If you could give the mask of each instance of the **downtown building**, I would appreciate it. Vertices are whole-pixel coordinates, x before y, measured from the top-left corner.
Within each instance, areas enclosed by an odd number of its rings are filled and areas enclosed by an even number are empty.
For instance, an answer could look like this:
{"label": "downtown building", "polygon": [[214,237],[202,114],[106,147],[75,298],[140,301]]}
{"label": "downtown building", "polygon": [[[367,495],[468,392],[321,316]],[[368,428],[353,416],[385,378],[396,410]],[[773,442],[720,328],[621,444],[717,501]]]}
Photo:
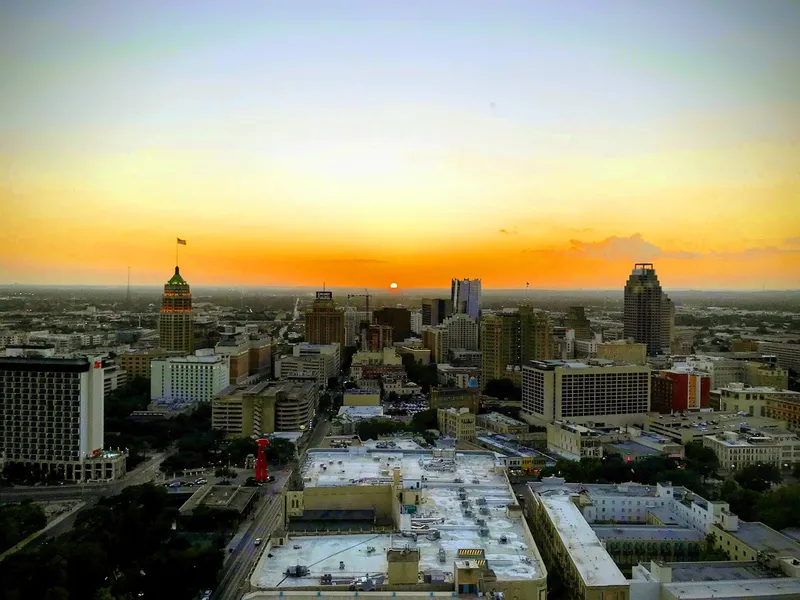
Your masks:
{"label": "downtown building", "polygon": [[63,479],[74,481],[105,481],[117,479],[125,473],[126,453],[104,450],[104,373],[102,357],[51,358],[6,356],[0,358],[0,453],[5,464],[20,463],[47,473],[59,473]]}
{"label": "downtown building", "polygon": [[667,295],[663,292],[652,263],[636,263],[624,289],[624,337],[647,345],[647,355],[652,356],[669,353],[674,320],[674,305]]}
{"label": "downtown building", "polygon": [[466,314],[475,319],[479,319],[481,315],[481,279],[452,279],[451,284],[451,305],[453,314],[461,313]]}
{"label": "downtown building", "polygon": [[423,298],[421,304],[422,326],[435,326],[440,324],[453,313],[453,305],[451,299],[441,299]]}
{"label": "downtown building", "polygon": [[155,359],[151,362],[151,399],[155,405],[170,410],[181,410],[203,402],[209,402],[230,384],[230,357],[226,354],[216,354],[214,349],[201,349],[191,355],[183,357],[170,357]]}
{"label": "downtown building", "polygon": [[175,266],[174,276],[165,284],[158,324],[159,347],[167,351],[172,351],[190,354],[194,348],[194,333],[192,319],[192,301],[190,287],[180,274],[179,267]]}
{"label": "downtown building", "polygon": [[557,420],[564,420],[597,426],[612,426],[642,422],[650,409],[650,367],[643,365],[619,365],[603,360],[585,361],[567,361],[548,360],[544,361],[532,361],[522,367],[522,411],[537,422],[548,423]]}
{"label": "downtown building", "polygon": [[305,339],[308,343],[325,345],[338,342],[341,348],[345,343],[345,317],[343,311],[338,310],[332,296],[332,292],[326,291],[318,291],[311,308],[305,312]]}
{"label": "downtown building", "polygon": [[497,313],[484,315],[481,320],[480,333],[482,356],[482,384],[486,385],[490,380],[507,378],[519,385],[521,381],[521,370],[523,365],[532,360],[547,360],[552,358],[553,351],[552,330],[549,318],[545,313],[534,310],[532,306],[521,306],[515,310],[506,310]]}

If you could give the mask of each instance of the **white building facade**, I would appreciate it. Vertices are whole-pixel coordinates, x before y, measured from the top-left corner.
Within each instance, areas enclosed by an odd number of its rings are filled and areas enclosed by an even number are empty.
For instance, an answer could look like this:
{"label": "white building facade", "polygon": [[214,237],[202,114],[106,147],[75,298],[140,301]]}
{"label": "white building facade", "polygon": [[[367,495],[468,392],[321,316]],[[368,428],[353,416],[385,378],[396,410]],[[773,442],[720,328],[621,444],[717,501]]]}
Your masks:
{"label": "white building facade", "polygon": [[151,363],[151,399],[165,404],[188,405],[204,402],[210,402],[214,396],[229,385],[230,357],[223,354],[215,354],[214,349],[202,349],[189,356],[154,359]]}

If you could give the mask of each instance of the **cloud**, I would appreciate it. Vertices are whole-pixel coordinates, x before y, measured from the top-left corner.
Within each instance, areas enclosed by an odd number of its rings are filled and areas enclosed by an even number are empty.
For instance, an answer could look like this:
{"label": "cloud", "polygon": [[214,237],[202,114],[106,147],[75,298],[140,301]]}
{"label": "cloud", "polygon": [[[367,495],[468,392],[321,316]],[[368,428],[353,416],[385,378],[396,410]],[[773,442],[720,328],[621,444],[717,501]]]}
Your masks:
{"label": "cloud", "polygon": [[588,242],[576,239],[570,239],[568,248],[557,248],[553,247],[524,249],[521,253],[532,254],[555,254],[572,258],[592,258],[610,261],[624,260],[641,261],[652,261],[660,259],[679,259],[684,260],[708,258],[720,258],[729,260],[758,258],[800,253],[800,238],[791,238],[784,240],[786,248],[771,246],[762,246],[752,247],[739,251],[713,252],[668,251],[644,239],[639,232],[628,237],[612,236],[596,242]]}
{"label": "cloud", "polygon": [[346,258],[344,259],[327,259],[306,261],[306,262],[318,264],[386,264],[387,261],[377,259],[359,258]]}
{"label": "cloud", "polygon": [[503,228],[498,230],[498,234],[499,233],[503,235],[516,235],[518,232],[515,230],[508,230]]}
{"label": "cloud", "polygon": [[659,258],[680,258],[684,259],[697,258],[699,254],[688,252],[669,252],[645,240],[639,232],[627,237],[612,236],[598,242],[585,242],[574,239],[570,240],[570,251],[592,258],[600,258],[608,260],[615,260],[624,258],[638,260],[651,260]]}

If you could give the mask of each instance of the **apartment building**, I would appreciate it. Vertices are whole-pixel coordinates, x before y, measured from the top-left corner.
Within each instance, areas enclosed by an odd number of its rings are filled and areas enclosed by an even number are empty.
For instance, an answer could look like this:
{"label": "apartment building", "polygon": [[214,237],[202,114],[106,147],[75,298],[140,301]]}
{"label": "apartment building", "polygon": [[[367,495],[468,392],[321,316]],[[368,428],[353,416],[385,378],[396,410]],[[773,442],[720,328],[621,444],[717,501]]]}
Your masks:
{"label": "apartment building", "polygon": [[152,348],[154,349],[133,350],[129,352],[116,355],[116,361],[120,367],[127,372],[129,379],[140,377],[147,379],[151,379],[151,360],[159,358],[163,358],[167,356],[167,351],[160,348]]}
{"label": "apartment building", "polygon": [[529,429],[528,424],[498,412],[492,412],[477,415],[477,425],[493,432],[505,435],[524,437],[528,435]]}
{"label": "apartment building", "polygon": [[209,402],[221,391],[229,385],[229,356],[215,353],[214,349],[201,349],[191,355],[183,357],[169,357],[154,359],[151,363],[151,399],[160,403],[175,407],[186,406],[202,402]]}
{"label": "apartment building", "polygon": [[591,362],[550,360],[546,361],[533,361],[522,368],[522,411],[538,421],[547,423],[557,420],[568,420],[579,423],[610,424],[630,424],[642,421],[649,411],[650,395],[650,367],[637,365],[616,365],[607,361],[596,360]]}
{"label": "apartment building", "polygon": [[571,460],[578,460],[582,458],[601,458],[603,454],[603,443],[612,439],[609,435],[601,431],[575,423],[557,420],[546,424],[547,434],[547,449]]}
{"label": "apartment building", "polygon": [[601,342],[597,343],[595,352],[597,358],[611,360],[615,362],[644,365],[646,362],[647,345],[644,343],[636,343],[625,340],[618,340],[611,342]]}
{"label": "apartment building", "polygon": [[703,445],[713,451],[717,455],[721,468],[733,471],[738,470],[752,464],[770,464],[782,469],[788,469],[800,461],[800,439],[796,434],[781,430],[761,430],[741,426],[736,430],[727,431],[703,437]]}
{"label": "apartment building", "polygon": [[758,350],[763,354],[775,355],[776,359],[777,365],[785,369],[792,369],[796,371],[800,371],[800,344],[796,344],[762,341],[758,343]]}
{"label": "apartment building", "polygon": [[229,383],[232,385],[240,385],[245,383],[250,376],[250,349],[249,336],[243,333],[236,334],[223,334],[214,349],[216,354],[227,356],[229,361]]}
{"label": "apartment building", "polygon": [[437,418],[439,430],[443,435],[456,438],[457,440],[474,441],[476,436],[476,415],[470,412],[468,408],[441,408],[437,410]]}
{"label": "apartment building", "polygon": [[741,384],[732,384],[720,390],[720,409],[724,411],[737,412],[743,412],[750,415],[763,416],[773,416],[771,407],[777,403],[791,403],[800,404],[800,392],[779,389],[764,386],[754,387]]}
{"label": "apartment building", "polygon": [[448,364],[437,364],[437,376],[439,384],[448,387],[468,388],[473,379],[480,385],[481,367],[455,366]]}
{"label": "apartment building", "polygon": [[102,357],[97,356],[72,358],[0,357],[0,452],[5,462],[39,466],[45,472],[60,472],[66,480],[84,481],[117,479],[125,473],[126,453],[104,450],[104,378]]}

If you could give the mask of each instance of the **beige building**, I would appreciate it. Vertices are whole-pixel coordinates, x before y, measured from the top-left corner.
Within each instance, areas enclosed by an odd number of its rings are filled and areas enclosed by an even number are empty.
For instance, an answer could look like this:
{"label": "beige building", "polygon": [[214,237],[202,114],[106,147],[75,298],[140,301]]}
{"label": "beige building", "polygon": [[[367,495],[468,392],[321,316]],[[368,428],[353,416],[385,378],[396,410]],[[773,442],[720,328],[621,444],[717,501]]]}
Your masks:
{"label": "beige building", "polygon": [[476,415],[470,412],[468,408],[453,408],[443,409],[441,408],[437,410],[438,427],[441,433],[446,436],[453,437],[459,440],[471,441],[475,439],[476,433]]}
{"label": "beige building", "polygon": [[574,423],[558,421],[546,424],[547,432],[547,448],[557,453],[568,456],[577,460],[584,457],[601,458],[603,454],[602,442],[611,441],[610,437],[597,430]]}
{"label": "beige building", "polygon": [[548,423],[557,420],[568,420],[584,424],[607,425],[633,424],[642,422],[650,407],[650,366],[630,365],[621,366],[599,359],[584,361],[544,361],[532,362],[523,367],[522,398],[522,411],[538,422]]}
{"label": "beige building", "polygon": [[180,276],[179,267],[176,266],[174,276],[165,284],[158,324],[159,346],[168,351],[180,351],[189,354],[194,350],[194,335],[192,319],[192,300],[189,284]]}
{"label": "beige building", "polygon": [[788,370],[779,367],[757,362],[747,362],[745,366],[746,382],[752,386],[757,387],[772,387],[783,390],[788,389]]}
{"label": "beige building", "polygon": [[343,406],[380,406],[380,392],[376,390],[350,389],[343,392]]}
{"label": "beige building", "polygon": [[232,385],[240,385],[246,382],[250,375],[250,345],[248,336],[242,333],[236,334],[223,335],[214,348],[216,354],[228,356],[230,362],[229,377],[229,383]]}
{"label": "beige building", "polygon": [[448,330],[442,325],[436,326],[423,326],[421,334],[423,346],[430,351],[430,360],[435,363],[444,363],[447,359],[447,353],[449,345],[448,338]]}
{"label": "beige building", "polygon": [[439,409],[442,408],[467,408],[474,414],[478,414],[480,390],[477,388],[451,388],[433,387],[430,391],[430,407]]}
{"label": "beige building", "polygon": [[[347,449],[311,450],[299,473],[304,489],[285,493],[284,503],[287,525],[267,539],[249,578],[248,600],[275,598],[281,595],[301,600],[339,594],[374,600],[405,599],[500,598],[507,600],[547,600],[547,574],[523,514],[505,474],[506,468],[492,452],[410,451],[355,447]],[[342,580],[351,590],[331,591],[331,583]],[[463,525],[456,528],[436,525],[449,521]],[[420,473],[429,484],[420,487]],[[291,533],[299,529],[305,530],[303,536]]]}
{"label": "beige building", "polygon": [[116,360],[117,364],[128,373],[128,379],[139,377],[147,379],[151,379],[151,360],[158,358],[162,358],[167,356],[167,352],[160,348],[155,348],[146,350],[136,350],[126,353],[117,355]]}
{"label": "beige building", "polygon": [[491,431],[505,435],[520,436],[526,436],[530,430],[528,424],[498,412],[489,412],[491,413],[479,414],[477,417],[477,425]]}
{"label": "beige building", "polygon": [[793,369],[800,372],[800,344],[793,344],[777,342],[758,342],[758,348],[761,353],[775,356],[779,367],[786,369]]}
{"label": "beige building", "polygon": [[483,385],[494,379],[510,378],[519,384],[521,374],[521,366],[532,360],[546,360],[551,358],[553,353],[552,328],[548,317],[545,313],[534,310],[532,306],[521,306],[515,310],[507,310],[483,316],[481,320],[482,380]]}
{"label": "beige building", "polygon": [[776,430],[785,429],[786,423],[777,419],[726,412],[692,412],[677,414],[662,414],[650,413],[644,420],[644,431],[659,435],[684,445],[694,441],[702,442],[704,437],[739,429],[743,423],[748,428]]}
{"label": "beige building", "polygon": [[261,382],[245,390],[240,390],[228,395],[216,397],[212,402],[212,427],[226,432],[229,437],[236,437],[258,435],[280,431],[302,431],[308,427],[315,414],[318,401],[318,391],[312,382]]}
{"label": "beige building", "polygon": [[316,296],[311,309],[307,310],[305,316],[305,341],[312,344],[326,344],[337,343],[343,348],[345,341],[345,321],[344,312],[337,309],[336,305],[332,298],[332,293],[325,291],[316,292]]}
{"label": "beige building", "polygon": [[770,416],[767,405],[771,401],[785,401],[800,403],[800,393],[783,389],[778,389],[771,387],[764,387],[746,386],[742,384],[732,384],[720,390],[720,407],[721,411],[742,412],[756,416]]}
{"label": "beige building", "polygon": [[770,464],[782,469],[788,469],[800,461],[800,439],[796,434],[783,430],[757,430],[748,428],[709,435],[703,438],[703,445],[713,451],[716,455],[722,468],[731,471],[739,470],[752,464]]}
{"label": "beige building", "polygon": [[634,343],[622,340],[611,342],[597,343],[596,350],[596,357],[600,359],[607,359],[617,362],[643,365],[646,361],[647,344],[643,343]]}

